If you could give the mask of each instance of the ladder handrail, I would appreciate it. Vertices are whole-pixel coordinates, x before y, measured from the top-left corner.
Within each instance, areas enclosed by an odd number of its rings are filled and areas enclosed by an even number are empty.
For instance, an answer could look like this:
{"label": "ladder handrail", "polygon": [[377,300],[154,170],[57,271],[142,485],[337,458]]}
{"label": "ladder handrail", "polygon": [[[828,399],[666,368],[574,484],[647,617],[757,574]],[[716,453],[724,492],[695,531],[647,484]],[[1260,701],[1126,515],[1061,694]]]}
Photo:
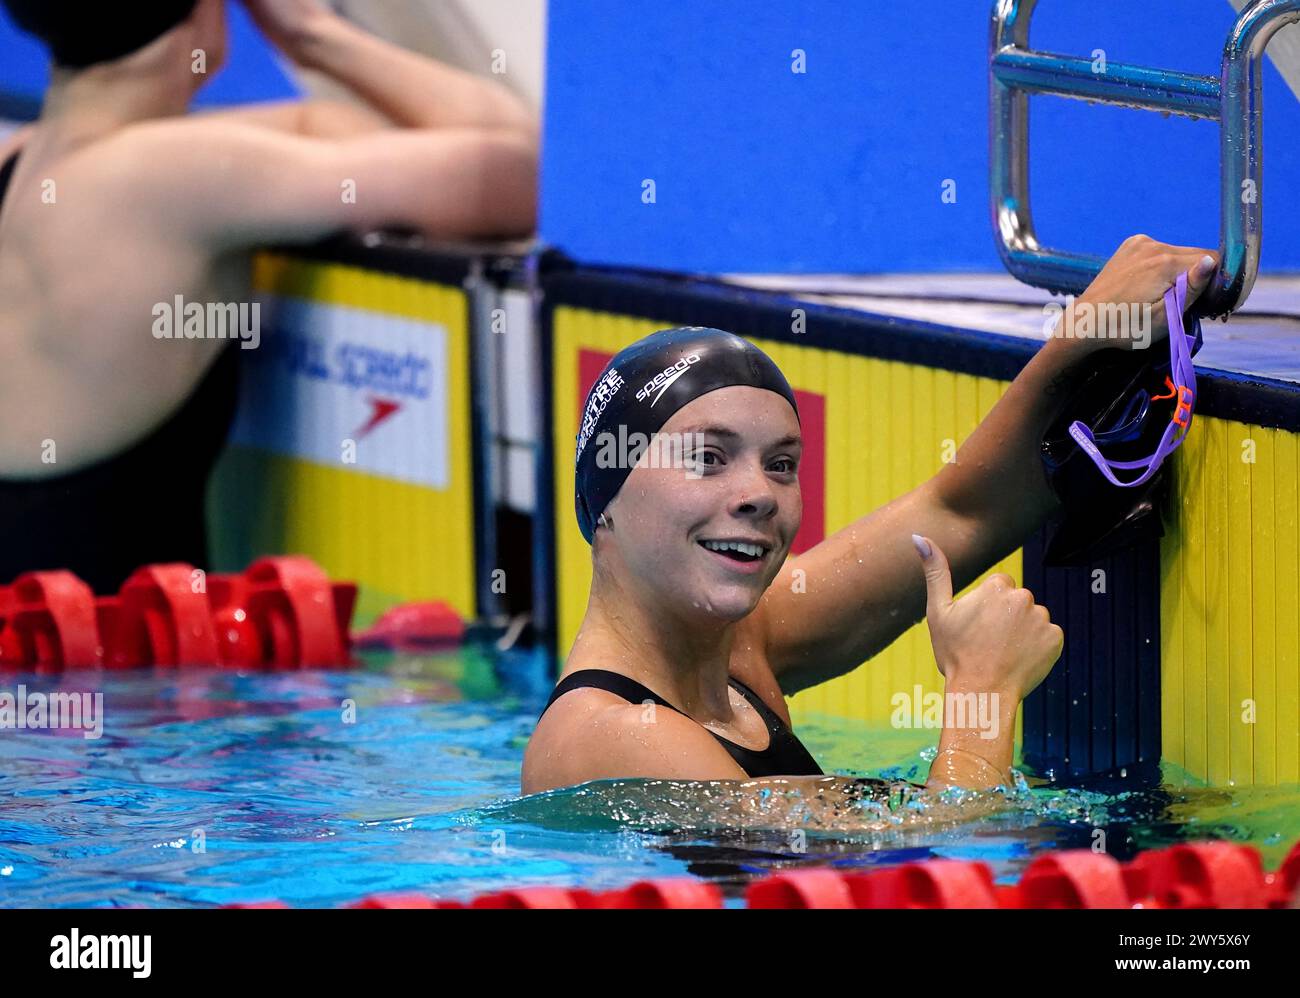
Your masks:
{"label": "ladder handrail", "polygon": [[1000,255],[1009,272],[1026,283],[1061,293],[1081,293],[1105,264],[1103,258],[1043,247],[1038,243],[1029,200],[1028,151],[1028,96],[1036,92],[1219,121],[1220,127],[1220,270],[1198,303],[1197,313],[1215,316],[1233,311],[1247,299],[1257,276],[1262,222],[1262,55],[1278,29],[1300,19],[1300,0],[1259,0],[1241,13],[1225,44],[1219,78],[1119,63],[1107,64],[1104,74],[1094,72],[1090,61],[1079,57],[1034,51],[1028,45],[1029,26],[1038,0],[995,0],[990,35],[990,188],[992,219]]}

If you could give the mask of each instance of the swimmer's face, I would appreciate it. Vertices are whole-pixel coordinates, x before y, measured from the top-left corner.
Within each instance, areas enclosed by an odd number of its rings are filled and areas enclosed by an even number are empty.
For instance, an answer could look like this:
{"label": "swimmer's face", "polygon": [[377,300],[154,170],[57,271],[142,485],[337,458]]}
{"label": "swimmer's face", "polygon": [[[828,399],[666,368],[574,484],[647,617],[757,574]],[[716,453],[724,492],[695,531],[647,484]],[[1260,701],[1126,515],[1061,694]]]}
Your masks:
{"label": "swimmer's face", "polygon": [[[672,606],[677,616],[704,615],[736,622],[751,612],[783,564],[802,518],[802,503],[797,473],[801,452],[799,423],[790,403],[773,391],[738,385],[707,393],[676,412],[659,432],[680,447],[687,467],[664,467],[663,448],[656,468],[651,448],[646,451],[606,510],[615,528],[597,530],[598,543],[614,543],[618,560],[627,570],[626,586]],[[741,551],[728,545],[745,545]]]}

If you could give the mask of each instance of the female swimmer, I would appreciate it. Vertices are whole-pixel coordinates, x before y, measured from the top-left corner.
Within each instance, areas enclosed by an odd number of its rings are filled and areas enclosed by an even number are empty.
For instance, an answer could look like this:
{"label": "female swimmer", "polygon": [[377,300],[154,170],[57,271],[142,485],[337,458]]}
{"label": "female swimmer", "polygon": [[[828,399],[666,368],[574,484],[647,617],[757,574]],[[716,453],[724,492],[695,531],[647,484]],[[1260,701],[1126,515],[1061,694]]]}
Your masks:
{"label": "female swimmer", "polygon": [[[579,523],[592,548],[593,578],[588,608],[558,685],[526,748],[521,784],[526,794],[607,777],[700,780],[817,776],[822,770],[792,732],[784,697],[858,668],[925,614],[946,697],[961,698],[989,723],[944,725],[927,785],[987,788],[1008,782],[1018,704],[1044,679],[1061,653],[1063,634],[1030,593],[996,573],[959,600],[952,595],[1020,545],[1057,507],[1038,456],[1041,437],[1058,412],[1071,377],[1092,350],[1126,344],[1104,324],[1093,339],[1050,338],[957,453],[932,479],[796,557],[787,557],[800,523],[800,426],[794,394],[773,362],[750,343],[718,330],[688,329],[655,333],[617,354],[588,396],[577,448],[576,504]],[[1162,296],[1183,270],[1189,274],[1189,300],[1202,292],[1218,264],[1213,254],[1135,236],[1124,242],[1077,303],[1108,321],[1110,303],[1151,307],[1153,337],[1164,336]],[[656,441],[630,461],[618,460],[616,441],[657,433]]]}

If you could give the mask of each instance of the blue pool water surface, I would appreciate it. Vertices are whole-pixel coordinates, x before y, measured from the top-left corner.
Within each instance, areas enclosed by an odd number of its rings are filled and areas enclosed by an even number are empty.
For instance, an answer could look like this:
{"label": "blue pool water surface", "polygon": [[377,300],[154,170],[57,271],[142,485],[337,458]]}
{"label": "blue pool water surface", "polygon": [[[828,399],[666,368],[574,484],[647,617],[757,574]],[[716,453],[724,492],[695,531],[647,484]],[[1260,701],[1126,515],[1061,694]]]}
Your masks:
{"label": "blue pool water surface", "polygon": [[[100,690],[105,695],[103,736],[87,740],[81,732],[0,729],[0,906],[203,906],[278,898],[294,906],[335,906],[377,891],[415,891],[462,900],[510,885],[571,885],[608,890],[643,878],[691,874],[714,879],[734,905],[748,880],[776,869],[819,862],[859,869],[935,856],[983,860],[1007,883],[1042,849],[1090,847],[1101,830],[1107,850],[1118,857],[1189,838],[1217,837],[1252,843],[1273,869],[1300,832],[1300,787],[1200,789],[1170,775],[1158,786],[1057,789],[1036,780],[995,802],[949,802],[937,809],[902,794],[827,818],[794,799],[723,785],[610,780],[521,800],[519,762],[548,685],[535,659],[466,650],[442,656],[371,658],[357,670],[252,674],[193,669],[31,676],[0,672],[0,691]],[[924,781],[926,742],[829,718],[796,718],[798,732],[827,770]]]}

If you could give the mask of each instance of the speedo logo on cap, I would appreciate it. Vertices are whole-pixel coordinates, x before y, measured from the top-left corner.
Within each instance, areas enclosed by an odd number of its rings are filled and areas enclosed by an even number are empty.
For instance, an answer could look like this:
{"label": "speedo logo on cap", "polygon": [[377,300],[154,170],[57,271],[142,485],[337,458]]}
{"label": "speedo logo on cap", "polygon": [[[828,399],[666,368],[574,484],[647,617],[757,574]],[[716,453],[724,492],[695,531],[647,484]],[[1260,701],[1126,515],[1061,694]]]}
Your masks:
{"label": "speedo logo on cap", "polygon": [[638,391],[636,397],[639,402],[651,398],[650,407],[654,406],[667,389],[693,365],[699,362],[700,358],[699,354],[691,354],[682,358],[674,365],[658,374]]}

